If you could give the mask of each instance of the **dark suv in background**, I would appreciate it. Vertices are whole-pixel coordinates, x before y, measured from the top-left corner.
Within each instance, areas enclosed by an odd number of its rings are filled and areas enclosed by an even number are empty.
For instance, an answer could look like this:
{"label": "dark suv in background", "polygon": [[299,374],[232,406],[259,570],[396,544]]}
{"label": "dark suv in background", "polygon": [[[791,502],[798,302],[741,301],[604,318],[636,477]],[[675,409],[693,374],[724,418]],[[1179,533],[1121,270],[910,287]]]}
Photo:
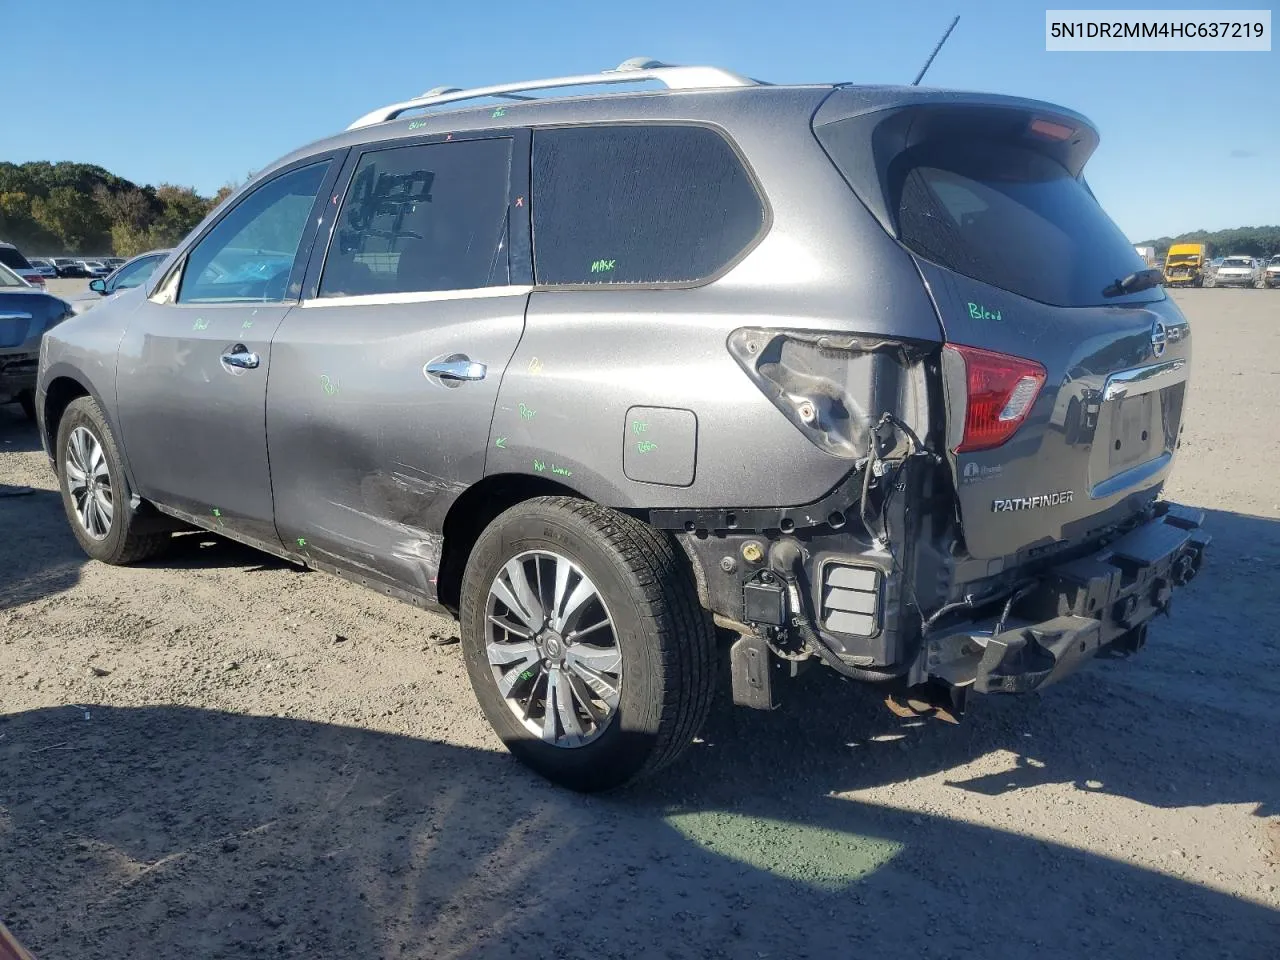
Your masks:
{"label": "dark suv in background", "polygon": [[[58,327],[44,341],[37,408],[74,532],[90,556],[120,564],[155,554],[173,529],[194,525],[459,617],[468,673],[485,714],[511,750],[549,778],[579,789],[609,788],[661,767],[692,741],[709,708],[723,654],[737,703],[771,708],[786,680],[807,663],[957,710],[968,693],[1039,690],[1101,650],[1135,651],[1176,587],[1195,576],[1206,542],[1198,514],[1159,499],[1179,438],[1191,353],[1189,325],[1080,179],[1099,137],[1085,118],[1046,102],[899,87],[769,86],[718,69],[629,62],[615,72],[434,94],[377,109],[340,134],[286,156],[224,202],[145,283]],[[658,81],[670,90],[603,96],[600,85]],[[588,96],[538,99],[538,93],[586,86]]]}

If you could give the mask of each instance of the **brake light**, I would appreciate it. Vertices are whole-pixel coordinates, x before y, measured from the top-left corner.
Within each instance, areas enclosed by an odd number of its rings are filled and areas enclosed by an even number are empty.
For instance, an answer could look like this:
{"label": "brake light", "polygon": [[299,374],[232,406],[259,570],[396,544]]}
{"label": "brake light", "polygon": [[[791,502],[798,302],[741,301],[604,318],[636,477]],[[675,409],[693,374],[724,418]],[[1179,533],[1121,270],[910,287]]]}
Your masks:
{"label": "brake light", "polygon": [[1046,379],[1045,368],[1034,361],[967,346],[948,344],[943,348],[958,355],[964,363],[967,400],[963,436],[955,452],[969,452],[993,448],[1005,443],[1021,426],[1032,407]]}
{"label": "brake light", "polygon": [[30,283],[38,285],[45,285],[45,278],[40,273],[33,273],[26,278]]}

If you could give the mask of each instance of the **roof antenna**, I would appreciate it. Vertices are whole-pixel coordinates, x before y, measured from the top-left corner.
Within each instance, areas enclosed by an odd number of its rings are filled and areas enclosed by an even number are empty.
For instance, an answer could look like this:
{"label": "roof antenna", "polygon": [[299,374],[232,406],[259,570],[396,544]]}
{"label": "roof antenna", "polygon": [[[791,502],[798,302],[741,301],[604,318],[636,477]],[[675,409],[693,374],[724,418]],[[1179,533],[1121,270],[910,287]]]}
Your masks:
{"label": "roof antenna", "polygon": [[936,45],[918,74],[912,82],[911,86],[918,86],[940,50],[954,29],[961,16],[956,15]]}

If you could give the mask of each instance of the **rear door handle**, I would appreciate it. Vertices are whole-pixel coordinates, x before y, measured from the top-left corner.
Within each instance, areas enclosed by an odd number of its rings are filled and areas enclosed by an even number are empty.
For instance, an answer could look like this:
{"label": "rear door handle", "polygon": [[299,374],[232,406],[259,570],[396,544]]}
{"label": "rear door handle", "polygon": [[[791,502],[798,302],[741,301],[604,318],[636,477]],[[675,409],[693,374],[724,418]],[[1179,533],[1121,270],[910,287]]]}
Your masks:
{"label": "rear door handle", "polygon": [[250,351],[242,344],[236,344],[231,348],[231,352],[222,354],[221,360],[228,366],[245,369],[254,369],[260,365],[260,359],[258,354]]}
{"label": "rear door handle", "polygon": [[470,360],[466,355],[456,354],[427,363],[423,369],[425,375],[437,377],[442,380],[457,381],[476,381],[485,379],[488,367],[482,363]]}

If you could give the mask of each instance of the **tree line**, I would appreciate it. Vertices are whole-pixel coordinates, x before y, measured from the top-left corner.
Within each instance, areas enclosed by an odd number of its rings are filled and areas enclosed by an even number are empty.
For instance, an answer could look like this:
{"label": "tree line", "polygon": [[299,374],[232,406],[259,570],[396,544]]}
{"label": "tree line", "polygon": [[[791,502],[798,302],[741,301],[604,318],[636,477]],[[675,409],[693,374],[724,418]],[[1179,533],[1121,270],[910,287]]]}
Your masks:
{"label": "tree line", "polygon": [[226,186],[213,197],[202,197],[192,188],[168,184],[140,186],[93,164],[38,161],[19,164],[0,162],[0,240],[16,244],[29,256],[55,256],[73,254],[132,256],[143,251],[174,246],[234,188]]}
{"label": "tree line", "polygon": [[[29,255],[106,254],[128,257],[147,250],[174,246],[234,188],[226,185],[214,197],[202,197],[192,188],[168,184],[139,186],[94,164],[38,161],[19,164],[0,162],[0,239],[16,244]],[[1260,257],[1280,256],[1280,226],[1257,226],[1214,231],[1198,230],[1139,242],[1154,247],[1162,259],[1172,243],[1208,243],[1211,256],[1238,254]]]}
{"label": "tree line", "polygon": [[1269,257],[1280,255],[1280,226],[1258,226],[1254,227],[1241,227],[1214,231],[1196,230],[1173,237],[1167,236],[1139,242],[1138,246],[1155,246],[1157,258],[1163,260],[1170,245],[1176,243],[1207,243],[1211,257],[1239,254],[1256,257]]}

